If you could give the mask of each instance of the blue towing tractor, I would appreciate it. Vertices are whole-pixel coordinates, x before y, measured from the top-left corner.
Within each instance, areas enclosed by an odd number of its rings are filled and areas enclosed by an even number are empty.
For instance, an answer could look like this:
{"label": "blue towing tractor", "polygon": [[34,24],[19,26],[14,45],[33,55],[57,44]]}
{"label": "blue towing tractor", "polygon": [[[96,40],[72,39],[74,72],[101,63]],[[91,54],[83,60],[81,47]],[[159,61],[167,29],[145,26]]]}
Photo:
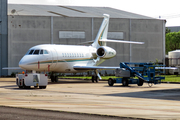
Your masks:
{"label": "blue towing tractor", "polygon": [[117,78],[109,78],[108,82],[109,86],[113,86],[115,82],[116,83],[122,83],[123,86],[128,86],[130,84],[137,84],[138,86],[142,86],[144,82],[145,83],[149,83],[148,84],[150,87],[154,84],[160,84],[162,79],[165,79],[165,77],[162,77],[164,70],[163,70],[159,68],[163,68],[163,65],[155,65],[152,63],[127,63],[121,62],[120,64],[120,68],[118,69],[116,69],[115,74]]}

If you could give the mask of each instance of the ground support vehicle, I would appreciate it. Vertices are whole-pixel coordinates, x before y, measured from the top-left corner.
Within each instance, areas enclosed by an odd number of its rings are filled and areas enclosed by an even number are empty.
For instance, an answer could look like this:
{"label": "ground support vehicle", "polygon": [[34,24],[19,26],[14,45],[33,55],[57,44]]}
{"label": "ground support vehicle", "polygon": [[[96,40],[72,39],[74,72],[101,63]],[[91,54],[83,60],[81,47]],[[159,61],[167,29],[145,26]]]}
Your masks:
{"label": "ground support vehicle", "polygon": [[29,73],[31,74],[16,74],[16,83],[19,88],[23,88],[27,89],[31,87],[32,86],[34,86],[34,88],[40,87],[38,88],[42,89],[46,89],[46,87],[48,83],[48,79],[47,74]]}
{"label": "ground support vehicle", "polygon": [[109,78],[108,82],[109,86],[113,86],[115,82],[116,83],[122,83],[123,86],[128,86],[130,84],[137,84],[138,86],[142,86],[144,82],[149,83],[147,84],[151,87],[154,84],[160,84],[162,79],[166,79],[160,75],[164,74],[164,70],[163,70],[159,68],[163,68],[163,65],[153,65],[153,63],[127,63],[121,62],[120,64],[120,68],[118,69],[116,69],[115,74],[117,78]]}

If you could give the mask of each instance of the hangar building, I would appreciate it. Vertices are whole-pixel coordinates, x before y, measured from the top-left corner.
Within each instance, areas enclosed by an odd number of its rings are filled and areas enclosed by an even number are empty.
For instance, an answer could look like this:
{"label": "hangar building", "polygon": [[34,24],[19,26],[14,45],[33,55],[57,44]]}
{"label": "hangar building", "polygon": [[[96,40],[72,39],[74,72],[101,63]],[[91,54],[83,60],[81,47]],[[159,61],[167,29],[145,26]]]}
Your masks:
{"label": "hangar building", "polygon": [[[115,49],[117,53],[116,57],[113,58],[106,61],[100,65],[113,66],[119,66],[119,62],[147,62],[154,61],[157,59],[163,62],[165,57],[165,21],[124,11],[111,8],[107,7],[93,7],[71,6],[62,6],[58,5],[54,6],[46,5],[36,5],[14,4],[8,4],[8,46],[6,46],[8,49],[8,67],[17,67],[19,61],[23,55],[27,52],[29,48],[38,44],[72,44],[74,45],[82,42],[94,40],[98,31],[100,26],[103,19],[103,14],[105,13],[110,15],[110,19],[108,37],[110,39],[115,39],[135,41],[145,42],[144,45],[131,44],[111,43],[107,43],[107,45]],[[12,74],[12,70],[8,70],[8,74]]]}
{"label": "hangar building", "polygon": [[0,76],[5,75],[7,75],[8,71],[6,70],[2,70],[3,67],[7,67],[8,65],[8,23],[7,8],[7,0],[0,0]]}

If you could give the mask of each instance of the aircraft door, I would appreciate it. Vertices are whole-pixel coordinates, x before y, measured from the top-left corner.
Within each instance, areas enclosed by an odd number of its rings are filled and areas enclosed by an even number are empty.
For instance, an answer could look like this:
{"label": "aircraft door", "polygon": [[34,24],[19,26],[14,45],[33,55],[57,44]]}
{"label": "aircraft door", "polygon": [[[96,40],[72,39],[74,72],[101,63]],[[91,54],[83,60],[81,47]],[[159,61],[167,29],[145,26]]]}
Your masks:
{"label": "aircraft door", "polygon": [[55,49],[41,49],[40,52],[40,58],[39,56],[40,59],[38,61],[38,69],[41,71],[49,71],[53,70],[57,63],[57,53]]}
{"label": "aircraft door", "polygon": [[53,48],[51,51],[52,59],[52,64],[50,66],[50,70],[55,70],[57,65],[58,59],[58,57],[56,49]]}

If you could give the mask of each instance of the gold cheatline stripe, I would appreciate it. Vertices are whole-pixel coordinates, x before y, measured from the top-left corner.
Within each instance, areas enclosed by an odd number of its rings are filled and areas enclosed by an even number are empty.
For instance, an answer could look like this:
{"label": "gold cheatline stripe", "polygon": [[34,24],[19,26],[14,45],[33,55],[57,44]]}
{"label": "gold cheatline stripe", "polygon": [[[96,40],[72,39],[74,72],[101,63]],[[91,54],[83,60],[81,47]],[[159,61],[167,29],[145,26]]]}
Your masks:
{"label": "gold cheatline stripe", "polygon": [[[50,63],[58,61],[56,62],[67,62],[80,61],[93,60],[90,58],[84,58],[82,59],[71,59],[57,60],[53,60],[43,61],[39,61],[40,64],[46,63]],[[29,63],[32,64],[38,64],[38,62],[33,62],[35,63]]]}

